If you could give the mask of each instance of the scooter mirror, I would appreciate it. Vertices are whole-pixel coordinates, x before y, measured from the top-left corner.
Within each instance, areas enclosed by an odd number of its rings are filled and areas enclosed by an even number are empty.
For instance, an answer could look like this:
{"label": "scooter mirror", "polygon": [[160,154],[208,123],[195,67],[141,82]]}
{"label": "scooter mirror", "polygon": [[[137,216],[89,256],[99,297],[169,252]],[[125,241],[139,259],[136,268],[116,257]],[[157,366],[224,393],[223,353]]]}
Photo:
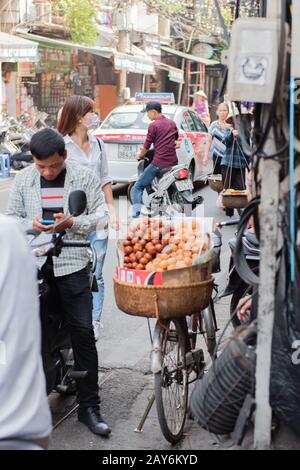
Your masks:
{"label": "scooter mirror", "polygon": [[68,204],[69,206],[69,211],[72,216],[76,217],[80,215],[85,211],[87,204],[87,199],[86,194],[84,191],[80,190],[75,190],[70,193],[69,198]]}

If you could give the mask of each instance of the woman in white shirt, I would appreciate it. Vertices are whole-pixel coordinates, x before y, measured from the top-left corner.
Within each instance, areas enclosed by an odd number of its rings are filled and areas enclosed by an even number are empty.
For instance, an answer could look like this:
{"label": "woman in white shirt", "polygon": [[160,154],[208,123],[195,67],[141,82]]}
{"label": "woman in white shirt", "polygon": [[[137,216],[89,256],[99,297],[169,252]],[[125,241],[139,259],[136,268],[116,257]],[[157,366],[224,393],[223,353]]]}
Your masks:
{"label": "woman in white shirt", "polygon": [[[95,174],[99,176],[107,205],[110,213],[110,225],[117,225],[115,212],[111,180],[108,173],[108,166],[105,148],[103,141],[97,138],[89,131],[98,127],[99,123],[98,115],[94,111],[94,102],[90,98],[83,96],[75,95],[68,98],[59,113],[57,130],[64,135],[68,159],[89,168]],[[104,297],[104,282],[102,273],[108,242],[108,230],[104,233],[94,232],[88,237],[95,249],[97,254],[96,276],[98,285],[98,292],[93,292],[93,322],[96,341],[99,338],[100,320],[102,312]]]}

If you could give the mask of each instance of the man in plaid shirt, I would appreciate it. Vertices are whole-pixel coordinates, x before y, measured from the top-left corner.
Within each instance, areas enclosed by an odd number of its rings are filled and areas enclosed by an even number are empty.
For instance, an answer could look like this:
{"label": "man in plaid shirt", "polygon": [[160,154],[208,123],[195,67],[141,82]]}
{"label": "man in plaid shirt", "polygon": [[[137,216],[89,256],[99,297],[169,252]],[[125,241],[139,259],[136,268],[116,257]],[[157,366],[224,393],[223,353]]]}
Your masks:
{"label": "man in plaid shirt", "polygon": [[[52,129],[43,129],[35,134],[31,140],[30,148],[35,164],[23,170],[15,177],[10,196],[7,214],[18,219],[25,229],[33,228],[45,232],[53,232],[54,223],[61,222],[59,232],[66,231],[65,240],[80,240],[85,241],[88,234],[96,229],[98,223],[107,223],[108,214],[99,182],[92,172],[76,164],[68,165],[64,140],[60,134]],[[92,323],[92,297],[90,292],[87,248],[65,248],[59,257],[49,257],[44,265],[40,262],[41,273],[48,283],[53,283],[59,294],[62,307],[69,325],[72,345],[75,361],[75,370],[87,371],[87,378],[77,380],[78,404],[79,402],[78,419],[87,425],[92,432],[104,436],[110,434],[110,429],[102,417],[99,410],[98,360]],[[78,217],[67,219],[69,193],[75,190],[83,190],[87,196],[87,207],[85,213]],[[46,218],[48,225],[42,223]]]}

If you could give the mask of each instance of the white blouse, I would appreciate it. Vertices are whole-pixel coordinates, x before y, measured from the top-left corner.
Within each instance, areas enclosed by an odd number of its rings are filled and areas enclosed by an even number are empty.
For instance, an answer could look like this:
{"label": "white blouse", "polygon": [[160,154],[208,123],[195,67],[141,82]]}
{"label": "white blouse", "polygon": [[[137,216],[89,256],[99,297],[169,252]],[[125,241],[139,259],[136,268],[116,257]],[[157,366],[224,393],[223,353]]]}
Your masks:
{"label": "white blouse", "polygon": [[[69,162],[73,161],[88,168],[95,174],[100,178],[101,185],[102,189],[106,184],[111,183],[112,180],[109,176],[107,157],[104,143],[101,139],[97,139],[93,134],[88,133],[88,137],[90,146],[90,152],[88,156],[72,139],[69,135],[64,137],[67,153],[67,157]],[[99,143],[100,141],[101,147],[101,151]]]}

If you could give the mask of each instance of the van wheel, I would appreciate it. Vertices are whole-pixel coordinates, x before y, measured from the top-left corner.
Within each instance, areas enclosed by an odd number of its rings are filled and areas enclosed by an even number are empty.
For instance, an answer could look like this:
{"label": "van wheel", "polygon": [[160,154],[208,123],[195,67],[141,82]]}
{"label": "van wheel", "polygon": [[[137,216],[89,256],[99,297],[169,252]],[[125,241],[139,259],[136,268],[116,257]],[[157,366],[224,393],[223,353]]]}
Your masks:
{"label": "van wheel", "polygon": [[127,189],[127,196],[130,203],[133,204],[133,192],[134,184],[136,183],[133,183],[129,184],[129,185]]}

